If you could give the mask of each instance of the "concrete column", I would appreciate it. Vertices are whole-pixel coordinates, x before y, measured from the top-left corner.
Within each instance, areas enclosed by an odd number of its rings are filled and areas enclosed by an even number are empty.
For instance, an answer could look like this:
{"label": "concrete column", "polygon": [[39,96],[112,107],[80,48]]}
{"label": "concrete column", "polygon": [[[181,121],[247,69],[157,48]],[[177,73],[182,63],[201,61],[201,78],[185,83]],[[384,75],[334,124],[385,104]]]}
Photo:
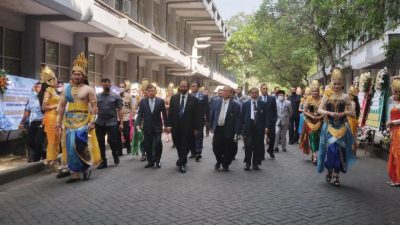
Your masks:
{"label": "concrete column", "polygon": [[160,0],[159,16],[160,20],[160,31],[159,35],[164,38],[166,39],[166,21],[167,21],[166,18],[167,14],[166,10],[167,10],[166,0]]}
{"label": "concrete column", "polygon": [[22,35],[22,53],[21,60],[22,58],[21,67],[21,74],[27,77],[35,79],[40,79],[40,56],[41,52],[40,45],[41,47],[40,40],[41,42],[40,35],[40,22],[36,20],[33,16],[25,16],[25,30]]}
{"label": "concrete column", "polygon": [[[86,48],[85,41],[85,36],[78,33],[74,33],[73,38],[73,44],[71,50],[71,56],[73,60],[74,58],[75,60],[76,56],[80,54],[81,52],[85,52]],[[72,62],[74,60],[70,61]]]}
{"label": "concrete column", "polygon": [[160,65],[159,68],[160,83],[159,86],[162,87],[167,87],[168,84],[166,82],[166,66],[164,65]]}
{"label": "concrete column", "polygon": [[177,41],[176,26],[176,11],[175,9],[171,9],[169,14],[168,17],[168,26],[167,24],[168,30],[168,39],[172,44],[176,45]]}
{"label": "concrete column", "polygon": [[184,43],[185,39],[184,41],[185,23],[184,18],[180,18],[179,21],[179,33],[177,34],[178,38],[178,42],[177,45],[180,49],[184,49]]}
{"label": "concrete column", "polygon": [[154,11],[153,8],[154,4],[153,0],[145,0],[144,4],[145,6],[145,19],[144,23],[146,27],[152,31],[154,31],[154,27],[153,18]]}
{"label": "concrete column", "polygon": [[132,82],[139,82],[139,78],[138,74],[139,70],[138,59],[138,55],[136,54],[130,53],[128,56],[127,71],[128,79]]}
{"label": "concrete column", "polygon": [[115,49],[113,45],[106,45],[106,51],[108,54],[104,56],[103,63],[103,78],[109,78],[113,83],[114,78],[115,66]]}
{"label": "concrete column", "polygon": [[147,59],[146,64],[144,71],[144,78],[146,78],[151,82],[153,82],[153,75],[152,77],[153,73],[152,75],[153,68],[152,70],[153,64],[151,61],[152,60],[148,60]]}

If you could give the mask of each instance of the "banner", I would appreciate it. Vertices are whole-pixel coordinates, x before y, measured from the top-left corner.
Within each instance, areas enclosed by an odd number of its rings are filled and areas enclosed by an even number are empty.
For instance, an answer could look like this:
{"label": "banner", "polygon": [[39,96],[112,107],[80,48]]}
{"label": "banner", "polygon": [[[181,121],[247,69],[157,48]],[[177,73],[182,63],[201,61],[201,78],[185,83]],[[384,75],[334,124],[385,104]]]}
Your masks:
{"label": "banner", "polygon": [[369,113],[366,122],[366,126],[373,128],[377,130],[380,128],[383,115],[383,111],[385,106],[385,96],[380,90],[375,92],[370,104]]}
{"label": "banner", "polygon": [[25,107],[28,100],[32,93],[32,88],[37,81],[37,80],[10,75],[7,76],[9,80],[9,84],[6,91],[4,95],[0,97],[0,131],[4,131],[17,130],[20,122],[23,116]]}

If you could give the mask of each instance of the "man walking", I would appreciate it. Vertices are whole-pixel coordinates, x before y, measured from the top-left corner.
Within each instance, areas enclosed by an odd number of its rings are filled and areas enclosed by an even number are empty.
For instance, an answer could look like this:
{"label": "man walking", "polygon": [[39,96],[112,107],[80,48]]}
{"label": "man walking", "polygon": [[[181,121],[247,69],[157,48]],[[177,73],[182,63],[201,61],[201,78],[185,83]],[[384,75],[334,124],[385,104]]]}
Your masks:
{"label": "man walking", "polygon": [[101,84],[103,88],[103,92],[97,94],[98,117],[95,123],[96,135],[98,140],[101,153],[102,163],[98,167],[98,169],[103,169],[108,167],[106,155],[105,142],[105,137],[107,134],[107,141],[110,146],[114,160],[115,165],[118,165],[120,161],[118,153],[122,151],[122,143],[120,137],[119,132],[123,130],[123,116],[121,108],[122,108],[122,102],[121,98],[110,90],[111,86],[111,81],[107,78],[101,79]]}
{"label": "man walking", "polygon": [[[124,141],[123,145],[127,150],[127,154],[131,154],[131,142],[130,129],[131,131],[130,121],[135,115],[135,100],[130,93],[131,89],[131,85],[130,81],[126,80],[124,82],[119,84],[120,90],[120,96],[122,100],[122,106],[121,110],[123,115],[123,130],[122,132]],[[123,156],[122,150],[121,148],[121,152],[119,152],[119,156]]]}
{"label": "man walking", "polygon": [[223,87],[223,99],[219,99],[215,101],[215,104],[212,110],[210,122],[214,133],[213,140],[213,151],[215,155],[217,163],[216,162],[215,169],[218,170],[222,166],[224,171],[229,171],[229,166],[232,161],[234,153],[234,144],[237,138],[240,133],[241,119],[240,117],[241,109],[240,103],[233,99],[233,89],[229,87]]}
{"label": "man walking", "polygon": [[[268,147],[267,151],[272,159],[276,158],[273,152],[275,143],[276,129],[275,129],[277,118],[277,109],[276,100],[275,96],[268,95],[268,87],[266,84],[262,84],[260,88],[261,90],[261,94],[262,94],[259,98],[260,100],[266,104],[266,105],[268,116],[267,115],[268,120],[267,122],[268,124],[267,129],[268,127],[268,132],[267,139],[266,143],[268,143]],[[265,159],[265,156],[262,158]]]}
{"label": "man walking", "polygon": [[277,112],[276,133],[275,147],[274,151],[279,153],[279,147],[278,149],[279,142],[281,143],[283,152],[286,152],[286,143],[287,139],[286,137],[289,124],[289,119],[293,112],[292,110],[292,106],[290,101],[285,100],[285,93],[283,90],[279,90],[281,91],[278,91],[278,99],[276,103],[277,105]]}
{"label": "man walking", "polygon": [[300,115],[299,108],[301,100],[301,93],[296,93],[296,88],[292,86],[291,91],[291,95],[287,99],[291,102],[291,106],[293,111],[290,117],[289,128],[289,143],[290,145],[298,143],[299,137],[299,135],[297,131],[299,124],[300,119]]}
{"label": "man walking", "polygon": [[194,145],[193,146],[191,150],[191,154],[190,158],[194,158],[195,157],[197,162],[199,162],[202,156],[203,145],[204,131],[204,127],[206,123],[209,123],[210,117],[210,108],[208,98],[207,96],[199,92],[200,84],[197,82],[192,82],[191,87],[192,95],[196,97],[199,101],[199,125],[200,129],[198,133],[195,137]]}
{"label": "man walking", "polygon": [[148,162],[145,168],[150,168],[155,166],[157,168],[161,168],[161,164],[160,161],[162,153],[162,144],[161,137],[163,129],[163,120],[165,121],[167,118],[165,103],[163,99],[156,97],[157,91],[155,85],[149,84],[146,89],[147,91],[147,97],[141,100],[139,104],[139,109],[137,117],[137,130],[143,130],[144,134],[144,142],[146,154]]}
{"label": "man walking", "polygon": [[168,113],[167,126],[166,133],[172,132],[172,136],[173,142],[177,150],[179,159],[178,159],[176,164],[178,168],[181,173],[186,173],[187,156],[189,152],[189,150],[193,145],[195,135],[199,132],[200,128],[199,119],[199,102],[197,98],[193,96],[188,94],[189,84],[187,80],[182,80],[179,84],[179,93],[172,96],[170,101],[170,105]]}
{"label": "man walking", "polygon": [[254,170],[259,170],[259,166],[264,158],[265,151],[264,140],[264,136],[269,133],[269,125],[268,111],[267,104],[257,97],[259,97],[259,88],[252,88],[250,91],[250,99],[243,103],[242,108],[242,114],[243,134],[245,146],[245,156],[244,163],[246,163],[244,170],[246,171],[250,170],[251,165]]}

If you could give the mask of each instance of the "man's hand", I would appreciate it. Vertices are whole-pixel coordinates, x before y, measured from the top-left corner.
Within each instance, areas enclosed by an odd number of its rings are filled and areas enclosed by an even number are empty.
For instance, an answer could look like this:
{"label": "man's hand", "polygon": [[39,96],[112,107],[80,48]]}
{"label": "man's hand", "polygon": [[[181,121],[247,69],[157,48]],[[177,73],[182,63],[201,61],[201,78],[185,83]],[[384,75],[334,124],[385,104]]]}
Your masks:
{"label": "man's hand", "polygon": [[199,131],[198,130],[194,130],[194,134],[196,137],[199,133]]}
{"label": "man's hand", "polygon": [[265,128],[265,135],[268,135],[269,129],[267,128]]}
{"label": "man's hand", "polygon": [[95,124],[92,122],[90,122],[88,126],[88,130],[89,132],[95,129]]}
{"label": "man's hand", "polygon": [[122,121],[119,125],[119,131],[122,132],[123,130],[123,123]]}
{"label": "man's hand", "polygon": [[24,124],[21,122],[18,127],[18,129],[24,129]]}

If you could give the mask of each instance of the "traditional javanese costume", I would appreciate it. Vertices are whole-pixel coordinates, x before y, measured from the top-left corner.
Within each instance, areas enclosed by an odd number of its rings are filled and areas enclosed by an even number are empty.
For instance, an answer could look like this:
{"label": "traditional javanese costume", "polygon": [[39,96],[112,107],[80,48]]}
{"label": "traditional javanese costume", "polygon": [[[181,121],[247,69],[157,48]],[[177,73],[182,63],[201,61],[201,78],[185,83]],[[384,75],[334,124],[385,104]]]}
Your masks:
{"label": "traditional javanese costume", "polygon": [[[90,121],[94,121],[90,113],[89,102],[82,102],[77,98],[77,94],[81,86],[75,86],[71,84],[65,88],[65,96],[67,101],[67,105],[63,120],[64,133],[63,142],[63,148],[66,149],[68,165],[69,170],[74,173],[84,172],[91,166],[99,165],[101,161],[100,151],[96,137],[95,130],[88,131],[88,126]],[[82,53],[74,63],[73,71],[81,71],[84,75],[87,61]]]}
{"label": "traditional javanese costume", "polygon": [[[318,116],[318,109],[320,105],[320,97],[315,98],[309,95],[304,104],[304,113],[305,121],[303,131],[300,140],[300,149],[302,149],[303,153],[308,155],[311,151],[313,155],[312,159],[315,163],[316,154],[314,153],[318,152],[320,139],[320,133],[322,125],[322,119],[313,119],[306,115],[306,112],[315,115],[313,116]],[[311,90],[315,90],[319,91],[319,85],[318,81],[313,81],[311,86]]]}
{"label": "traditional javanese costume", "polygon": [[[306,88],[304,95],[301,99],[300,105],[299,108],[302,111],[304,111],[305,102],[306,102],[308,96],[310,96],[311,92],[310,88]],[[304,124],[305,116],[303,112],[301,113],[300,114],[299,125],[297,129],[298,134],[299,134],[301,137],[304,129]]]}
{"label": "traditional javanese costume", "polygon": [[[140,126],[140,124],[134,124],[134,134],[132,140],[131,148],[131,152],[133,156],[137,156],[140,150],[143,157],[145,156],[144,145],[143,140],[144,142],[144,135],[142,130],[137,130],[137,126]],[[143,79],[141,83],[141,89],[142,93],[146,91],[147,85],[149,85],[149,83],[147,79]],[[144,94],[142,97],[137,96],[136,103],[136,107],[137,105],[138,106],[142,98],[144,98]],[[137,111],[137,107],[136,108]]]}
{"label": "traditional javanese costume", "polygon": [[[400,185],[400,123],[398,122],[400,119],[400,107],[397,101],[397,103],[390,112],[390,121],[398,121],[392,124],[390,128],[390,136],[391,138],[390,151],[388,163],[388,167],[387,167],[390,180],[396,185]],[[396,91],[400,94],[400,80],[394,80],[392,84],[392,91]],[[395,96],[399,98],[400,96]],[[396,100],[399,101],[400,99]]]}
{"label": "traditional javanese costume", "polygon": [[[320,139],[318,159],[317,167],[319,172],[322,173],[325,168],[336,173],[342,172],[346,173],[348,169],[355,161],[355,157],[353,153],[352,146],[354,141],[352,133],[348,125],[346,116],[339,118],[334,118],[328,115],[327,115],[320,134]],[[320,108],[321,109],[330,112],[343,113],[346,109],[351,109],[351,103],[349,97],[344,94],[337,96],[331,91],[325,91]],[[342,76],[340,70],[335,69],[332,74],[332,80],[342,80]]]}
{"label": "traditional javanese costume", "polygon": [[[56,165],[57,156],[58,156],[60,148],[59,149],[60,143],[60,136],[56,129],[57,112],[57,108],[53,108],[55,109],[46,110],[44,116],[43,120],[44,130],[46,133],[47,138],[46,159],[48,164],[52,164]],[[48,85],[44,95],[43,104],[47,106],[58,106],[59,102],[60,102],[60,98],[56,92],[55,88],[52,86],[57,82],[56,77],[54,73],[50,68],[46,66],[41,73],[41,83]]]}
{"label": "traditional javanese costume", "polygon": [[[352,115],[354,116],[347,116],[347,120],[351,129],[354,140],[353,149],[354,154],[356,154],[357,147],[356,144],[356,139],[358,135],[358,125],[359,123],[358,119],[356,115]],[[358,90],[356,87],[352,86],[349,89],[348,93],[352,101],[352,103],[354,106],[355,109],[355,104],[357,104],[358,103],[354,102],[353,98],[358,95]]]}

